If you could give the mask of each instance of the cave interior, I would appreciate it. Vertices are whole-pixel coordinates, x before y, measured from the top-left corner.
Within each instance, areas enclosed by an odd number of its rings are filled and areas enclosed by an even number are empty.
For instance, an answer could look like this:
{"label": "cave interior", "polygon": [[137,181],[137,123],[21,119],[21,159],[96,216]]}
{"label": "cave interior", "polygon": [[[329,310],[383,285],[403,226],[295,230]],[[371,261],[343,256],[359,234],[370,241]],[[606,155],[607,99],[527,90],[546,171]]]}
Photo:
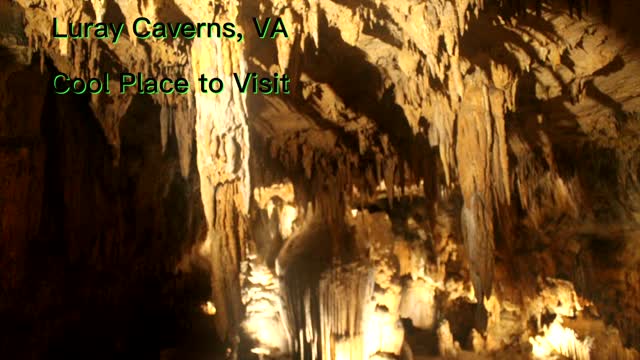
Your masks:
{"label": "cave interior", "polygon": [[[640,3],[633,0],[218,0],[0,0],[0,349],[5,359],[94,358],[281,360],[572,359],[640,359],[640,21]],[[59,72],[86,79],[124,72],[196,80],[200,74],[212,74],[232,85],[234,74],[289,74],[291,94],[251,94],[231,87],[214,95],[196,87],[187,94],[142,94],[133,90],[110,94],[57,94],[52,81]],[[63,23],[93,22],[130,23],[139,16],[163,23],[233,22],[244,33],[244,41],[201,38],[137,39],[127,30],[117,43],[96,39],[57,39],[51,31],[54,18]],[[261,39],[253,29],[252,17],[282,19],[289,35]]]}

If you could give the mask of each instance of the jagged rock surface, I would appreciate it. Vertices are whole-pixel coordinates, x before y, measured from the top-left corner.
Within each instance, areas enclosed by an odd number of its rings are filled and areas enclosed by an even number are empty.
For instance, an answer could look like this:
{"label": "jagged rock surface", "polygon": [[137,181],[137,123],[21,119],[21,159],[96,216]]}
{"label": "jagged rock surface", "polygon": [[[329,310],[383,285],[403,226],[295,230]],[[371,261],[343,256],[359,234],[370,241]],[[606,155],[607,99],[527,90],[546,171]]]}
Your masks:
{"label": "jagged rock surface", "polygon": [[[195,263],[209,270],[217,335],[236,353],[249,341],[255,353],[306,358],[392,358],[427,355],[470,357],[566,356],[574,358],[638,358],[640,317],[639,207],[640,60],[636,2],[583,2],[444,0],[412,1],[262,0],[258,1],[140,0],[17,0],[15,6],[0,0],[2,15],[0,43],[10,65],[0,73],[0,155],[4,186],[1,191],[0,267],[8,269],[2,280],[12,299],[36,248],[61,246],[71,263],[83,258],[86,264],[153,263],[156,258],[167,269],[180,263],[185,270]],[[95,95],[85,99],[53,98],[45,85],[53,69],[86,79],[109,69],[194,79],[201,73],[212,73],[231,81],[231,74],[286,72],[292,77],[292,96],[251,96],[230,90],[214,97],[197,91],[187,96]],[[95,40],[62,41],[51,38],[51,21],[127,21],[140,16],[159,21],[233,21],[247,36],[242,43],[205,39],[144,42],[125,35],[118,44]],[[251,17],[281,16],[291,36],[262,41],[251,30]],[[8,89],[18,76],[42,84],[33,91]],[[51,218],[52,203],[66,205],[64,216]],[[335,284],[342,286],[344,298],[337,298]],[[65,241],[47,242],[53,234]],[[179,202],[181,215],[170,208]],[[274,329],[264,334],[262,323]],[[138,254],[144,243],[152,248]],[[134,213],[134,226],[126,221]]]}

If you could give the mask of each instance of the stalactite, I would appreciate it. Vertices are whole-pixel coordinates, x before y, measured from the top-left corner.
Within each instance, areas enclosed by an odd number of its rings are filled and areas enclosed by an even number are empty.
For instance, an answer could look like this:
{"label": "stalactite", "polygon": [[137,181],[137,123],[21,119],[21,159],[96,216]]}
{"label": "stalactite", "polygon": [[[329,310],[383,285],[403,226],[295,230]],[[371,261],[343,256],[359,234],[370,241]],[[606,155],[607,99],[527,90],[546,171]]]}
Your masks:
{"label": "stalactite", "polygon": [[461,218],[463,237],[471,266],[472,271],[471,276],[477,299],[482,302],[483,296],[490,296],[494,273],[494,253],[495,249],[493,228],[492,221],[492,212],[485,205],[480,195],[476,193],[471,198],[470,203],[463,208]]}
{"label": "stalactite", "polygon": [[[212,97],[198,90],[195,95],[197,112],[195,128],[198,146],[198,169],[200,174],[202,199],[209,230],[207,236],[212,239],[211,263],[212,267],[212,282],[215,302],[222,309],[216,318],[217,332],[227,339],[232,337],[241,315],[239,275],[240,263],[246,254],[249,201],[251,197],[250,182],[248,165],[250,149],[249,144],[246,105],[246,95],[235,88]],[[242,43],[228,42],[214,42],[198,38],[193,43],[191,49],[191,58],[194,77],[198,74],[216,74],[224,79],[225,83],[233,83],[232,73],[237,73],[241,76],[247,72]],[[238,4],[227,3],[219,17],[234,22],[238,15]]]}
{"label": "stalactite", "polygon": [[93,8],[96,15],[96,21],[98,22],[102,22],[103,20],[104,15],[106,12],[107,4],[107,0],[91,0],[91,3]]}
{"label": "stalactite", "polygon": [[336,266],[321,276],[319,288],[320,314],[320,333],[322,354],[326,354],[335,360],[360,359],[366,360],[365,334],[372,309],[371,303],[374,287],[373,274],[367,265],[357,264],[350,264],[342,266]]}

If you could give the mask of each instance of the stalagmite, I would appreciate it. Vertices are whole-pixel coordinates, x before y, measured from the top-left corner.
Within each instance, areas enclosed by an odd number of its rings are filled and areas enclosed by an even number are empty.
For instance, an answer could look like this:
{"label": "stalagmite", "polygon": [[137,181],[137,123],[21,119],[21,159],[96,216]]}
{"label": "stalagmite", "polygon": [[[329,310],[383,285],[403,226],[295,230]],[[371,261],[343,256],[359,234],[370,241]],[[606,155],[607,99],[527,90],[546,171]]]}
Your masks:
{"label": "stalagmite", "polygon": [[370,301],[373,294],[373,277],[370,270],[358,264],[351,264],[343,267],[338,267],[322,275],[319,286],[320,316],[320,348],[323,354],[328,354],[336,360],[357,359],[366,359],[365,342],[365,332],[371,317],[367,310],[371,308]]}
{"label": "stalagmite", "polygon": [[278,279],[266,265],[256,263],[256,258],[252,257],[243,263],[243,275],[244,275],[242,300],[246,310],[246,318],[243,324],[245,331],[257,342],[257,346],[251,349],[252,353],[268,355],[274,357],[290,353],[287,334],[281,317],[283,308]]}
{"label": "stalagmite", "polygon": [[448,321],[446,320],[439,325],[437,330],[438,340],[438,348],[440,355],[446,358],[456,358],[460,350],[460,347],[458,343],[454,341],[450,328]]}
{"label": "stalagmite", "polygon": [[529,339],[532,346],[532,352],[535,358],[544,359],[551,357],[555,355],[559,355],[576,360],[587,360],[591,359],[590,354],[593,340],[589,338],[582,340],[578,339],[574,331],[563,327],[561,318],[558,318],[547,327],[544,328],[544,335]]}

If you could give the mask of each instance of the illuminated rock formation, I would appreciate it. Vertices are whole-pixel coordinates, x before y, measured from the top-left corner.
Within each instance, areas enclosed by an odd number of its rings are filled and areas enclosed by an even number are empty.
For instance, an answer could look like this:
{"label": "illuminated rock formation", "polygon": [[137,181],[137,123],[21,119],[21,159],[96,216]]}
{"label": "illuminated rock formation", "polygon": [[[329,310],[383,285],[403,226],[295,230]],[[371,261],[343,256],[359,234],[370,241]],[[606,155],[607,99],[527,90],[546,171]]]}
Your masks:
{"label": "illuminated rock formation", "polygon": [[[112,299],[118,305],[154,278],[162,284],[138,301],[179,301],[180,287],[204,271],[209,286],[180,309],[205,307],[208,339],[231,358],[359,359],[484,358],[570,357],[574,359],[639,358],[640,340],[640,179],[640,59],[636,2],[433,0],[221,0],[0,0],[0,181],[0,267],[6,270],[1,282],[9,300],[0,302],[2,313],[13,314],[24,297],[36,298],[30,312],[14,321],[36,323],[41,314],[86,294],[54,290],[32,282],[45,274],[50,284],[64,284],[67,271],[87,272],[86,288],[120,289],[112,295],[91,295],[91,299]],[[132,22],[142,16],[151,22],[234,23],[243,40],[195,38],[140,39],[127,32],[117,41],[53,39],[52,22]],[[191,93],[143,95],[134,92],[55,97],[48,83],[56,71],[84,79],[122,71],[191,80]],[[287,74],[291,79],[291,95],[255,95],[231,86],[237,76]],[[280,17],[289,36],[259,37],[252,18]],[[200,74],[222,79],[228,88],[216,95],[198,86]],[[36,340],[64,330],[68,319],[48,322]]]}

